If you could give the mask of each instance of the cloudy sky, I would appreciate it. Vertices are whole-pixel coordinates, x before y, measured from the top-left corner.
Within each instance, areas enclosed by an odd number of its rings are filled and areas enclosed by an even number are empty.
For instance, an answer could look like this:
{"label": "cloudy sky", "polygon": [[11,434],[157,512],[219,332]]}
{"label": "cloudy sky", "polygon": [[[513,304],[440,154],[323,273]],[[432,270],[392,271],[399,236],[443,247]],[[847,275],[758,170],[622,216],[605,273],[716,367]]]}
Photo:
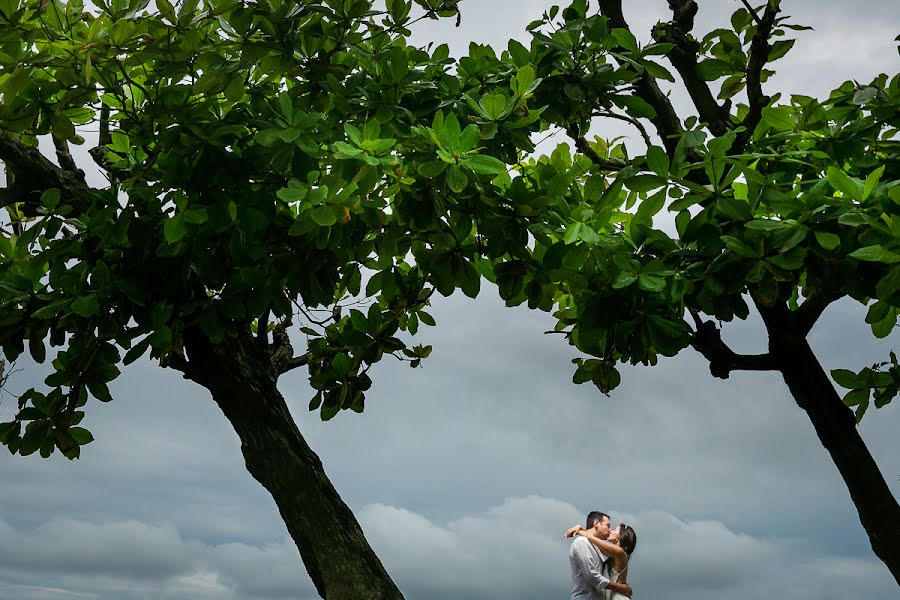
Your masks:
{"label": "cloudy sky", "polygon": [[[635,526],[639,540],[630,577],[638,598],[751,600],[766,594],[801,600],[896,598],[896,585],[885,567],[874,558],[844,485],[811,426],[776,375],[736,373],[729,381],[712,380],[701,357],[689,351],[654,368],[625,368],[622,386],[608,399],[589,387],[571,385],[573,352],[557,337],[542,334],[553,325],[544,315],[504,307],[491,288],[476,301],[456,297],[434,301],[438,327],[419,334],[436,349],[420,370],[386,362],[378,367],[365,415],[342,414],[327,424],[305,410],[311,394],[302,371],[283,378],[281,385],[300,427],[408,600],[568,598],[570,586],[564,529],[597,507]],[[204,390],[148,363],[133,364],[114,385],[115,402],[91,407],[86,424],[97,438],[76,461],[0,455],[0,599],[313,599],[315,593],[271,498],[245,471],[236,436]],[[896,73],[900,65],[893,39],[900,24],[900,4],[889,2],[783,1],[787,11],[816,29],[802,35],[793,53],[778,63],[779,73],[768,89],[822,95],[845,78],[867,81],[880,72]],[[447,41],[458,55],[470,40],[503,46],[552,3],[541,0],[464,0],[462,26],[427,23],[416,30],[416,42]],[[864,308],[846,303],[830,307],[810,337],[826,368],[859,368],[883,359],[899,338],[875,342],[863,323]],[[900,405],[868,414],[860,429],[895,494],[900,496],[900,455],[897,451]],[[764,351],[759,321],[728,326],[725,338],[740,352]],[[632,27],[645,32],[665,12],[663,0],[627,2]],[[724,24],[738,1],[703,2],[698,28]],[[17,393],[39,383],[45,370],[22,359],[9,390]],[[0,405],[0,419],[8,418],[16,401],[6,394]]]}

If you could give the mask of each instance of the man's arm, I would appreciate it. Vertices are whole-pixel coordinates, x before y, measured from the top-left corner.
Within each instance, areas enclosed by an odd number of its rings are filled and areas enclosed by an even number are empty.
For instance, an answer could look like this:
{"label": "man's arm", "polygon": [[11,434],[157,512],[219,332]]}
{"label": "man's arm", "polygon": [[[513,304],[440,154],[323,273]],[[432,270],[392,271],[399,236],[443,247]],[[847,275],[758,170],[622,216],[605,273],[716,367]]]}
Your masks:
{"label": "man's arm", "polygon": [[632,589],[630,585],[626,583],[612,582],[608,582],[607,589],[611,591],[616,592],[625,596],[631,598],[633,593]]}
{"label": "man's arm", "polygon": [[610,580],[602,574],[601,570],[602,562],[599,561],[589,542],[575,544],[571,550],[578,566],[589,585],[599,591],[606,589],[610,584]]}

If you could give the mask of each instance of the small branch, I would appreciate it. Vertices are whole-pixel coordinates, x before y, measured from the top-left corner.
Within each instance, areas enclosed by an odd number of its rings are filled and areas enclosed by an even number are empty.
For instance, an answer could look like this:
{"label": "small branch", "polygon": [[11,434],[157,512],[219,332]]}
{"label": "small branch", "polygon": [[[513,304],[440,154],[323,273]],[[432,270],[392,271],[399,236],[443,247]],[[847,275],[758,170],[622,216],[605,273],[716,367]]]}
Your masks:
{"label": "small branch", "polygon": [[62,168],[75,174],[84,180],[85,174],[77,165],[69,150],[68,143],[66,140],[53,136],[53,141],[56,151],[56,155],[60,165]]}
{"label": "small branch", "polygon": [[187,376],[190,368],[190,364],[185,357],[175,352],[171,352],[160,360],[160,366],[173,369],[178,371]]}
{"label": "small branch", "polygon": [[[675,149],[683,129],[679,118],[667,96],[660,89],[655,78],[644,71],[636,85],[636,91],[638,96],[654,108],[656,116],[650,119],[657,131],[669,156],[674,156]],[[622,11],[622,0],[599,0],[599,6],[602,14],[607,17],[612,28],[630,29]]]}
{"label": "small branch", "polygon": [[302,355],[290,358],[277,366],[277,371],[279,375],[286,373],[300,367],[305,366],[309,363],[310,355],[307,353]]}
{"label": "small branch", "polygon": [[769,99],[763,92],[761,82],[761,73],[767,61],[771,47],[768,42],[779,10],[778,3],[769,2],[761,19],[751,8],[751,13],[758,23],[756,31],[752,39],[746,74],[749,105],[749,111],[741,123],[745,129],[737,139],[733,149],[733,153],[740,153],[752,136],[762,117],[762,109],[768,105]]}
{"label": "small branch", "polygon": [[638,129],[648,148],[653,144],[646,130],[639,120],[626,115],[619,114],[608,111],[599,110],[592,113],[592,116],[621,120],[629,123]]}
{"label": "small branch", "polygon": [[728,379],[732,371],[740,370],[757,371],[770,371],[778,369],[775,359],[770,353],[758,355],[745,355],[737,354],[727,346],[721,338],[720,330],[712,321],[703,322],[696,314],[692,312],[697,328],[691,339],[690,345],[709,361],[710,371],[715,378]]}
{"label": "small branch", "polygon": [[754,9],[747,0],[741,0],[743,5],[744,5],[758,26],[762,26],[762,21]]}
{"label": "small branch", "polygon": [[688,35],[694,26],[694,19],[698,9],[697,3],[691,0],[669,0],[669,5],[673,12],[673,20],[654,29],[653,36],[655,41],[672,43],[675,47],[666,56],[680,75],[701,120],[707,123],[710,130],[715,136],[722,136],[728,129],[730,124],[728,110],[718,103],[707,83],[698,74],[698,56],[700,44]]}
{"label": "small branch", "polygon": [[565,131],[573,139],[577,150],[590,159],[592,163],[601,170],[608,171],[619,171],[628,166],[624,161],[616,161],[602,158],[597,153],[590,145],[585,138],[580,136],[580,133],[575,126],[572,126]]}
{"label": "small branch", "polygon": [[98,146],[106,146],[112,143],[109,121],[110,113],[110,108],[107,104],[102,104],[100,110],[99,137]]}

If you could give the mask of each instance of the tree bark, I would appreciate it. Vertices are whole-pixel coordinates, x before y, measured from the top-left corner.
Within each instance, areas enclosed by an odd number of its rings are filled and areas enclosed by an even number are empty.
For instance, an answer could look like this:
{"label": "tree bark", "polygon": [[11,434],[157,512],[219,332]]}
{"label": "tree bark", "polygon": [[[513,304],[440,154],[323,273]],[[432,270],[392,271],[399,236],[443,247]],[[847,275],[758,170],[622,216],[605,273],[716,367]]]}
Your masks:
{"label": "tree bark", "polygon": [[188,360],[184,375],[208,389],[238,435],[248,471],[273,497],[319,595],[327,600],[402,600],[402,595],[367,542],[354,515],[327,478],[320,460],[301,435],[277,386],[277,375],[266,350],[248,334],[231,338],[220,344],[213,344],[201,332],[191,331],[184,336]]}
{"label": "tree bark", "polygon": [[774,357],[785,382],[798,405],[807,413],[821,442],[831,456],[845,482],[874,552],[886,565],[900,585],[900,508],[870,452],[859,434],[855,418],[851,410],[843,403],[807,341],[805,332],[795,326],[787,309],[775,310],[759,307],[768,331],[770,352]]}

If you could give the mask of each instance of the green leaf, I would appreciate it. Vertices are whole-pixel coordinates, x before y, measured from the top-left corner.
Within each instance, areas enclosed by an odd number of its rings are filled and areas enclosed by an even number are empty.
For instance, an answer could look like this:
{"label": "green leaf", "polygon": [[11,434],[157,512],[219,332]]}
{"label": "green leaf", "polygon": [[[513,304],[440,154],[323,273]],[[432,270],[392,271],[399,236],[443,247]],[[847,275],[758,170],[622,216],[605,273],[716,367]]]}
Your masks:
{"label": "green leaf", "polygon": [[824,249],[829,250],[835,250],[840,244],[841,240],[838,235],[826,232],[816,231],[815,233],[815,237],[820,246]]}
{"label": "green leaf", "polygon": [[892,264],[900,261],[900,255],[886,249],[880,245],[874,245],[860,248],[849,254],[849,256],[862,261],[875,262],[879,262],[887,264]]}
{"label": "green leaf", "polygon": [[438,161],[431,161],[423,163],[418,167],[417,171],[422,177],[433,178],[440,174],[445,170],[449,163],[440,160]]}
{"label": "green leaf", "polygon": [[861,388],[866,386],[866,382],[853,371],[845,369],[836,369],[831,371],[832,378],[839,386],[849,389],[854,389]]}
{"label": "green leaf", "polygon": [[774,62],[789,52],[794,45],[796,41],[795,39],[790,39],[788,40],[781,40],[777,41],[772,44],[767,58],[767,62]]}
{"label": "green leaf", "polygon": [[881,165],[880,167],[872,171],[866,179],[864,183],[862,198],[863,202],[868,198],[878,183],[885,170],[885,165]]}
{"label": "green leaf", "polygon": [[892,333],[897,321],[897,311],[894,307],[890,307],[882,320],[871,324],[871,329],[875,337],[882,340]]}
{"label": "green leaf", "polygon": [[743,74],[736,74],[729,77],[723,82],[720,91],[718,95],[718,99],[725,100],[731,98],[743,89],[746,85],[746,81]]}
{"label": "green leaf", "polygon": [[32,358],[39,364],[43,363],[46,358],[46,351],[43,339],[33,333],[32,333],[29,339],[29,348]]}
{"label": "green leaf", "polygon": [[869,398],[871,391],[868,387],[861,389],[855,389],[847,393],[843,398],[844,404],[849,407],[859,407],[856,412],[857,422],[861,419],[867,408],[869,403]]}
{"label": "green leaf", "polygon": [[341,352],[341,353],[336,354],[332,360],[332,367],[339,379],[344,379],[350,371],[351,363],[350,357],[345,353]]}
{"label": "green leaf", "polygon": [[826,177],[829,183],[835,190],[839,191],[844,195],[856,200],[861,200],[861,190],[859,185],[855,182],[843,171],[832,166],[827,169]]}
{"label": "green leaf", "polygon": [[73,302],[71,307],[73,312],[83,317],[89,317],[97,315],[99,312],[100,306],[96,294],[91,293],[83,296],[80,296]]}
{"label": "green leaf", "polygon": [[638,279],[638,275],[636,273],[624,271],[620,271],[617,276],[612,285],[613,289],[621,289],[629,286],[633,284]]}
{"label": "green leaf", "polygon": [[852,103],[861,106],[869,103],[878,95],[878,88],[869,86],[858,91],[854,95]]}
{"label": "green leaf", "polygon": [[482,154],[478,154],[465,159],[462,164],[470,169],[474,172],[480,174],[498,175],[507,172],[507,165],[500,160],[494,157]]}
{"label": "green leaf", "polygon": [[651,105],[638,96],[612,95],[608,98],[618,106],[625,109],[632,117],[639,118],[646,118],[651,119],[656,117],[656,112]]}
{"label": "green leaf", "polygon": [[310,218],[318,225],[322,227],[329,227],[335,224],[337,220],[335,212],[330,206],[324,205],[309,211]]}
{"label": "green leaf", "polygon": [[588,244],[593,245],[598,243],[600,239],[597,233],[587,224],[579,222],[573,222],[568,226],[564,236],[564,244],[572,244],[579,240],[583,241]]}
{"label": "green leaf", "polygon": [[668,177],[670,164],[670,161],[668,156],[664,149],[658,146],[650,146],[647,151],[647,155],[646,156],[648,167],[657,175],[664,178]]}
{"label": "green leaf", "polygon": [[614,28],[611,32],[613,37],[621,47],[635,54],[639,52],[637,42],[633,34],[628,29],[620,28]]}
{"label": "green leaf", "polygon": [[747,258],[759,258],[761,254],[735,237],[724,235],[720,237],[727,248],[740,256]]}
{"label": "green leaf", "polygon": [[173,244],[179,241],[187,232],[187,225],[182,215],[176,215],[166,220],[164,224],[164,237],[169,244]]}
{"label": "green leaf", "polygon": [[93,436],[87,429],[80,427],[71,427],[68,431],[74,440],[80,445],[85,445],[95,440]]}
{"label": "green leaf", "polygon": [[647,60],[641,61],[641,63],[647,73],[653,77],[674,83],[675,79],[671,72],[661,65],[653,61]]}
{"label": "green leaf", "polygon": [[639,288],[645,291],[654,292],[662,292],[666,286],[666,279],[659,276],[647,274],[641,274],[638,279]]}
{"label": "green leaf", "polygon": [[766,107],[762,109],[762,121],[777,131],[789,131],[794,129],[797,124],[797,119],[790,107],[784,106]]}
{"label": "green leaf", "polygon": [[635,176],[626,180],[625,185],[630,189],[637,192],[647,192],[661,187],[667,184],[668,180],[664,176],[644,174]]}
{"label": "green leaf", "polygon": [[465,174],[458,165],[452,164],[447,170],[445,175],[446,181],[451,190],[456,193],[461,193],[466,187],[468,183],[468,180]]}

